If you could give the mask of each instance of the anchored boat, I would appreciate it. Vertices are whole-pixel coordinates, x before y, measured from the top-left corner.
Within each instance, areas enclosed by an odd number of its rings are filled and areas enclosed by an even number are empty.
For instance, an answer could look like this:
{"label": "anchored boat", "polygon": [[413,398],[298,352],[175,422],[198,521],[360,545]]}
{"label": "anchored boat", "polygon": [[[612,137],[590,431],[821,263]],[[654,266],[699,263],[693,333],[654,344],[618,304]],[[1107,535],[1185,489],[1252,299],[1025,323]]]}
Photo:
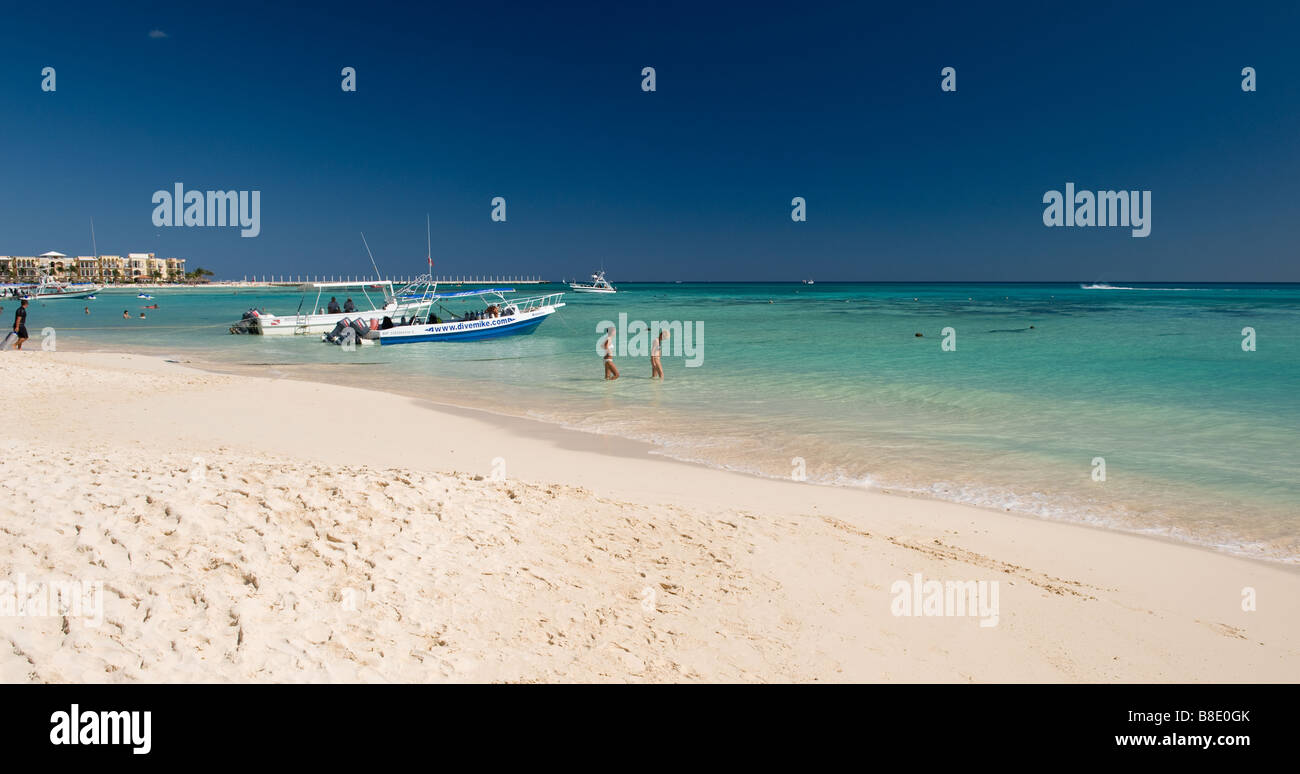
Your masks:
{"label": "anchored boat", "polygon": [[[437,283],[426,275],[399,291],[397,297],[418,304],[407,315],[396,317],[389,315],[377,318],[372,315],[359,314],[338,322],[330,332],[322,336],[323,341],[336,344],[388,345],[440,341],[468,341],[532,333],[549,316],[564,306],[561,292],[526,298],[506,298],[505,294],[514,292],[514,288],[491,288],[443,293],[437,293]],[[484,309],[457,312],[449,310],[441,303],[454,299],[475,299],[483,302]]]}
{"label": "anchored boat", "polygon": [[592,283],[570,283],[570,287],[574,292],[591,293],[600,293],[611,294],[616,292],[616,288],[605,279],[605,272],[602,270],[597,273],[591,275]]}
{"label": "anchored boat", "polygon": [[[361,317],[378,319],[403,315],[420,305],[419,299],[401,299],[394,291],[392,281],[364,281],[360,282],[333,282],[307,283],[302,286],[304,293],[297,312],[291,315],[278,315],[257,310],[250,310],[244,313],[242,319],[230,328],[231,333],[262,335],[316,335],[329,332],[343,319],[352,320]],[[359,308],[345,310],[340,306],[335,312],[328,303],[322,303],[325,293],[346,295],[347,290],[359,291],[365,303]],[[310,307],[304,312],[303,307],[314,288],[316,293]],[[373,292],[378,298],[371,298]]]}
{"label": "anchored boat", "polygon": [[48,275],[42,274],[37,283],[3,285],[3,294],[15,299],[26,299],[30,301],[44,301],[60,299],[80,299],[89,297],[102,290],[104,286],[87,283],[72,284],[59,281]]}

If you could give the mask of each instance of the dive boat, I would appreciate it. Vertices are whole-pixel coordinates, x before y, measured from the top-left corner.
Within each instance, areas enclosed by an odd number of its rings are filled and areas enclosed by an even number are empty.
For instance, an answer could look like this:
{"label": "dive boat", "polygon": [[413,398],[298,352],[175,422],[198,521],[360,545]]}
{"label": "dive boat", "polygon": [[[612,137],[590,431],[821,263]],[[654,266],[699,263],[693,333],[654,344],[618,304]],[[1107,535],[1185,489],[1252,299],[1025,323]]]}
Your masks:
{"label": "dive boat", "polygon": [[611,294],[616,292],[616,288],[608,282],[605,277],[605,273],[602,269],[600,272],[591,275],[592,283],[570,283],[570,287],[574,292],[591,293],[600,293]]}
{"label": "dive boat", "polygon": [[[307,283],[302,286],[304,293],[297,312],[291,315],[278,315],[255,309],[244,312],[242,319],[230,328],[231,333],[259,335],[309,335],[331,332],[341,320],[392,318],[412,310],[423,302],[418,298],[399,298],[391,281],[368,280],[359,282],[333,282]],[[363,307],[348,311],[331,312],[322,300],[325,293],[339,294],[351,289],[359,291],[366,301]],[[304,313],[303,308],[313,288],[317,291],[310,307]],[[370,291],[378,291],[379,298],[371,299]]]}
{"label": "dive boat", "polygon": [[[565,305],[562,301],[563,292],[525,298],[506,298],[505,294],[514,292],[514,288],[490,288],[442,293],[437,293],[437,284],[426,274],[398,292],[398,299],[419,299],[410,315],[398,318],[386,315],[381,319],[367,314],[354,314],[348,319],[339,321],[331,331],[322,336],[322,341],[335,344],[389,345],[421,342],[468,341],[532,333],[549,316]],[[443,300],[476,298],[484,302],[484,309],[477,311],[453,312],[441,304]],[[434,311],[435,306],[449,317],[443,318]]]}

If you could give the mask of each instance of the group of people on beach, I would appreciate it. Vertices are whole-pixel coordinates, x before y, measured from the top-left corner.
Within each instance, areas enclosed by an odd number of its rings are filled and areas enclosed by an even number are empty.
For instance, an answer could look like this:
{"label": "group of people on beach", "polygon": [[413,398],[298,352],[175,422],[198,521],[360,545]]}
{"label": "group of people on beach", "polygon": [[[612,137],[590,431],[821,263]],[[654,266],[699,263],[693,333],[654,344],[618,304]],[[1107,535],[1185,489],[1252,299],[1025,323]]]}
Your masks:
{"label": "group of people on beach", "polygon": [[[620,375],[619,371],[613,361],[615,328],[611,326],[606,329],[606,336],[601,342],[601,349],[603,353],[604,375],[604,380],[617,380]],[[651,379],[664,379],[664,373],[661,362],[662,346],[671,334],[667,329],[663,329],[651,342],[650,356],[651,366]]]}

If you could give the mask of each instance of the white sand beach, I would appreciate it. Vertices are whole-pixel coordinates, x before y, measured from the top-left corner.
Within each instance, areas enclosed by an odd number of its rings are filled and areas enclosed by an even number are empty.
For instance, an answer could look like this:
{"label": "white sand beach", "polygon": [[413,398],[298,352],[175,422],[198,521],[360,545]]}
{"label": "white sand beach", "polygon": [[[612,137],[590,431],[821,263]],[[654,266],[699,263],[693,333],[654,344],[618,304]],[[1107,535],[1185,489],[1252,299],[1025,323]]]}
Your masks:
{"label": "white sand beach", "polygon": [[[746,476],[668,460],[641,444],[391,394],[278,378],[217,374],[143,355],[35,351],[0,353],[7,417],[0,425],[0,579],[102,581],[102,622],[62,615],[0,617],[0,679],[6,682],[489,681],[675,682],[1004,681],[1300,681],[1300,572],[1164,541],[922,499]],[[998,581],[997,625],[973,616],[895,616],[891,586],[919,574],[928,581]],[[1242,610],[1246,588],[1253,589],[1258,609]]]}

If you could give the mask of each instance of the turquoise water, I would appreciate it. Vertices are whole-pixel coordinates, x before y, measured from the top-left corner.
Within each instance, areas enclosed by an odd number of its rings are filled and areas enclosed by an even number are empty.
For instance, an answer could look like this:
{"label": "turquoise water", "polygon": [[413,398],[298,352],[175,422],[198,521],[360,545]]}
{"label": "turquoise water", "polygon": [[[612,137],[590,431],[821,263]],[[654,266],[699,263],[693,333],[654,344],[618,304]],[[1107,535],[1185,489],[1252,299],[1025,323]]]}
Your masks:
{"label": "turquoise water", "polygon": [[[481,342],[339,349],[307,336],[282,339],[228,335],[228,324],[251,305],[284,315],[297,310],[300,292],[262,289],[157,290],[154,301],[137,300],[134,291],[102,292],[96,301],[47,301],[32,308],[29,329],[53,326],[63,347],[145,351],[285,376],[370,385],[653,442],[669,456],[767,476],[790,477],[801,457],[810,482],[905,491],[1045,517],[1155,534],[1262,558],[1300,563],[1300,285],[1143,285],[1092,289],[1077,284],[784,284],[622,284],[617,296],[565,295],[568,305],[531,336]],[[686,367],[684,356],[665,356],[666,382],[651,382],[647,357],[617,356],[624,378],[606,383],[597,351],[597,323],[624,314],[633,320],[674,320],[704,324],[698,367]],[[1242,351],[1244,327],[1257,331],[1257,351]],[[1093,481],[1095,457],[1105,459],[1106,481]],[[955,329],[956,350],[943,350],[945,327]],[[135,318],[142,304],[159,303],[146,320]],[[538,286],[536,294],[561,289],[555,284]]]}

